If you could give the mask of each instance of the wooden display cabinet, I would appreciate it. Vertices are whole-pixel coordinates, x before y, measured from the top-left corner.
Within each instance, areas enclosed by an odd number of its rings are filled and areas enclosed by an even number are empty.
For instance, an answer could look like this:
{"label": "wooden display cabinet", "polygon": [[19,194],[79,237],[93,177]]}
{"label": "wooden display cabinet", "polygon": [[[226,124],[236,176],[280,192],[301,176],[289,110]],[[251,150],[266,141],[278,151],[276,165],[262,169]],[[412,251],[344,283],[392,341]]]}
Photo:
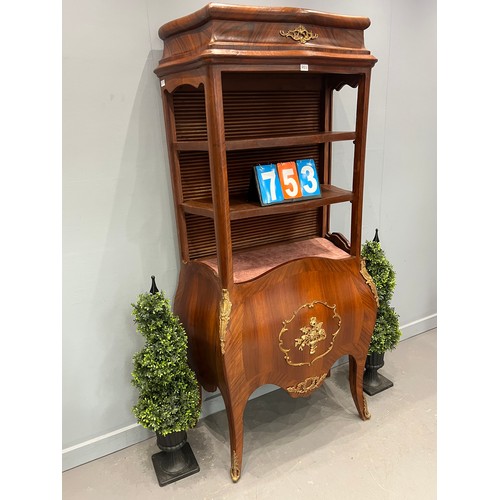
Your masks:
{"label": "wooden display cabinet", "polygon": [[[249,396],[263,384],[276,384],[294,397],[308,396],[323,383],[335,361],[345,354],[349,356],[349,381],[354,403],[362,420],[370,418],[362,388],[363,371],[377,312],[376,290],[360,258],[364,167],[370,75],[376,60],[364,46],[364,30],[371,24],[368,18],[343,16],[295,8],[233,6],[213,3],[188,16],[167,23],[158,30],[164,45],[163,56],[155,72],[160,79],[180,249],[182,261],[173,310],[181,318],[189,337],[189,360],[204,390],[220,390],[227,410],[230,439],[231,479],[238,481],[242,468],[243,438],[243,413]],[[255,165],[292,161],[313,158],[321,187],[321,198],[264,206],[248,197]],[[335,93],[347,85],[357,90],[355,130],[339,131],[332,128],[332,105]],[[336,187],[331,145],[339,140],[353,143],[352,189]],[[351,205],[351,238],[330,230],[330,208],[346,203]]]}

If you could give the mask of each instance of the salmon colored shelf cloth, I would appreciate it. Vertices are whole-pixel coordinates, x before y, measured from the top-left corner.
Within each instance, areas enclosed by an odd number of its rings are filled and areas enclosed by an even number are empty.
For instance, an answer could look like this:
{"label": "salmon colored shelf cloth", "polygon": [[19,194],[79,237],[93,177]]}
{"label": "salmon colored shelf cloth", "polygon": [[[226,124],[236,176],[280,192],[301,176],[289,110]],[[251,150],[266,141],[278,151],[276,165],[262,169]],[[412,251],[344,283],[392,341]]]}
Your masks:
{"label": "salmon colored shelf cloth", "polygon": [[[253,279],[278,266],[289,261],[301,258],[318,257],[332,259],[341,259],[349,257],[349,254],[335,246],[333,243],[323,238],[316,238],[312,239],[262,247],[247,251],[237,252],[233,254],[233,262],[234,282],[238,283]],[[207,264],[217,273],[218,269],[216,256],[200,260],[200,262]]]}

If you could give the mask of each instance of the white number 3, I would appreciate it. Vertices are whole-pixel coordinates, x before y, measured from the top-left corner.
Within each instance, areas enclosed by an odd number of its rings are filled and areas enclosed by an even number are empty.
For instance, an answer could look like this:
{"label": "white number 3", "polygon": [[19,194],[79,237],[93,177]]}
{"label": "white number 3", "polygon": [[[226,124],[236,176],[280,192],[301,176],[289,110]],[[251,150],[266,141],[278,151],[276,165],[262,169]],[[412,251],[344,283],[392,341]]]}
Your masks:
{"label": "white number 3", "polygon": [[308,193],[313,193],[317,191],[318,185],[316,178],[314,169],[309,165],[304,165],[301,169],[301,175],[305,175],[308,184],[303,184],[302,189]]}

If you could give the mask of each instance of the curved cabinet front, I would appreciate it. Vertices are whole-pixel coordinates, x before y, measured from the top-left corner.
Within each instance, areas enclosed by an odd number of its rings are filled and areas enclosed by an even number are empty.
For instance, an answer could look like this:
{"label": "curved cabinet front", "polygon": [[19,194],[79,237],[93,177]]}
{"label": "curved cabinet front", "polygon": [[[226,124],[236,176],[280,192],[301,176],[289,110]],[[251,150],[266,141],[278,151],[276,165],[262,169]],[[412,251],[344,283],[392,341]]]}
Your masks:
{"label": "curved cabinet front", "polygon": [[363,370],[376,317],[377,305],[370,286],[361,270],[360,261],[352,256],[344,259],[304,258],[285,263],[250,281],[233,285],[230,290],[222,289],[216,273],[206,265],[193,263],[183,265],[174,309],[184,323],[189,338],[190,360],[203,387],[211,392],[219,387],[227,409],[231,442],[232,478],[237,481],[241,470],[243,443],[243,413],[249,396],[259,387],[265,384],[274,384],[283,388],[293,397],[308,396],[322,384],[334,362],[344,355],[349,355],[350,367],[349,381],[354,403],[362,419],[369,418],[362,389]]}

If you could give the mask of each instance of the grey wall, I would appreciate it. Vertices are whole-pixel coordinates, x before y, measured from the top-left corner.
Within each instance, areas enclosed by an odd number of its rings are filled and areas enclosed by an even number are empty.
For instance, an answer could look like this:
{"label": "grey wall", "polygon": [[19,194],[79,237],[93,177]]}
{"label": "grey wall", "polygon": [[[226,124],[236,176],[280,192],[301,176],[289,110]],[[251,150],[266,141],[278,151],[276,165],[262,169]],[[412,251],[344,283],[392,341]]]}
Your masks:
{"label": "grey wall", "polygon": [[[163,23],[201,8],[206,1],[167,2],[163,0],[128,1],[63,0],[63,398],[63,466],[64,470],[134,443],[152,435],[136,424],[130,409],[138,396],[130,384],[131,357],[143,345],[132,321],[130,305],[139,293],[149,289],[151,273],[156,275],[159,286],[172,296],[176,287],[179,262],[158,83],[153,72],[163,49],[156,32]],[[366,33],[366,45],[379,60],[373,71],[368,138],[363,237],[370,240],[377,226],[386,253],[396,269],[398,283],[393,303],[399,315],[405,338],[436,327],[436,0],[322,1],[234,1],[230,3],[298,6],[338,13],[369,16],[373,23]],[[350,119],[352,103],[348,99],[335,105],[335,119],[339,126]],[[205,401],[203,415],[223,408],[219,396]],[[338,149],[336,160],[348,153]]]}

